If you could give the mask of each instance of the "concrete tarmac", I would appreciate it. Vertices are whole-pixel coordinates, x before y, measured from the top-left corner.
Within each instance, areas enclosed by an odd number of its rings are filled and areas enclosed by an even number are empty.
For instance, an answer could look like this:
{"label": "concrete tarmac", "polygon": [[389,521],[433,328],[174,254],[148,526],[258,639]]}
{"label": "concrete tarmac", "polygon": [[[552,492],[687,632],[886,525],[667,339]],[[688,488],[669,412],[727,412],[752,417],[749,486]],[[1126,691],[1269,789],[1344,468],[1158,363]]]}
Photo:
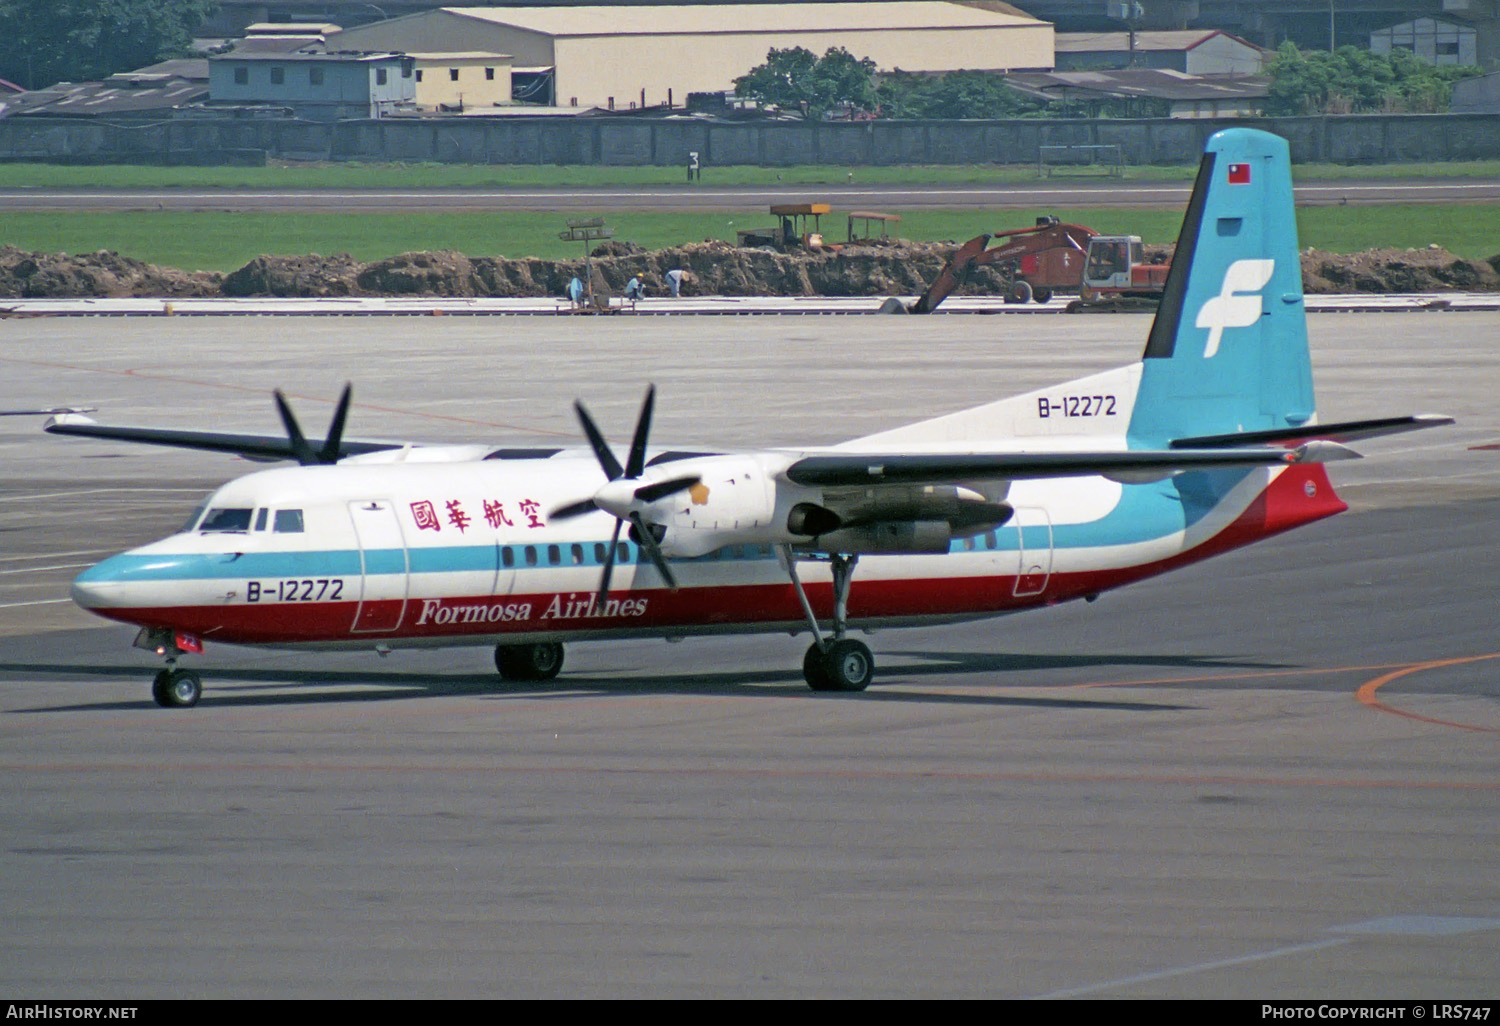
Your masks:
{"label": "concrete tarmac", "polygon": [[[121,1000],[156,997],[1186,997],[1432,1000],[1491,997],[1500,974],[1500,901],[1492,864],[1500,837],[1499,426],[1494,314],[1409,313],[1312,317],[1315,372],[1325,421],[1417,411],[1453,414],[1458,426],[1359,444],[1370,458],[1329,468],[1351,513],[1100,599],[981,624],[876,634],[877,683],[863,695],[813,695],[799,679],[804,640],[779,636],[570,646],[563,676],[545,687],[499,684],[484,648],[323,656],[211,646],[200,660],[206,697],[194,710],[159,710],[148,697],[153,658],[129,647],[132,630],[91,618],[66,602],[66,582],[91,560],[171,531],[206,490],[257,465],[215,456],[43,436],[38,418],[0,418],[0,851],[0,987],[14,994]],[[378,318],[26,319],[0,325],[0,408],[95,404],[108,422],[274,432],[271,387],[288,390],[310,433],[320,433],[344,379],[356,383],[351,434],[430,440],[575,442],[570,400],[581,396],[622,447],[647,381],[659,385],[655,440],[703,447],[829,442],[1127,362],[1138,356],[1150,319],[1124,315],[1078,318]]]}

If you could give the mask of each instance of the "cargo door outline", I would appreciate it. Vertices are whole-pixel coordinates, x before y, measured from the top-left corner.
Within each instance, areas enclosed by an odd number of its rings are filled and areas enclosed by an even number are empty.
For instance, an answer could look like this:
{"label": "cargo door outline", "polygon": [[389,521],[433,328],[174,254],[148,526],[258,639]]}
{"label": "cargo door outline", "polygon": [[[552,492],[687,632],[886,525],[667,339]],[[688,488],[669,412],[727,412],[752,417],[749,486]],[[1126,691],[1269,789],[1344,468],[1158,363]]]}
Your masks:
{"label": "cargo door outline", "polygon": [[1017,534],[1017,575],[1013,593],[1017,598],[1039,595],[1044,591],[1050,577],[1053,555],[1053,535],[1051,521],[1047,510],[1037,507],[1017,507],[1012,522]]}
{"label": "cargo door outline", "polygon": [[388,500],[365,500],[348,504],[359,545],[361,561],[360,602],[354,617],[351,633],[389,632],[398,629],[404,617],[409,587],[409,557],[394,503]]}

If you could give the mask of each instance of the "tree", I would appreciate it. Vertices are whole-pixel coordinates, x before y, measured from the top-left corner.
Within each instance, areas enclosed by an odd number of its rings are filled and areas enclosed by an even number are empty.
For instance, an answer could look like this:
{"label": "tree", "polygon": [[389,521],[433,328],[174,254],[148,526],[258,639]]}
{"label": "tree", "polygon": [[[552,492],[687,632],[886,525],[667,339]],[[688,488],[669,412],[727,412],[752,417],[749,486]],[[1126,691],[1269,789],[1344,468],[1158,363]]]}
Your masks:
{"label": "tree", "polygon": [[1045,105],[1024,98],[1005,84],[1004,75],[991,72],[962,70],[936,76],[918,75],[897,71],[883,78],[878,90],[881,112],[890,117],[930,119],[958,119],[1007,118],[1033,116]]}
{"label": "tree", "polygon": [[872,110],[876,100],[873,79],[875,64],[870,58],[856,58],[843,48],[831,48],[820,58],[801,46],[784,49],[770,48],[766,62],[734,80],[737,95],[791,110],[804,110],[809,117],[820,117],[829,110],[844,106],[864,111]]}
{"label": "tree", "polygon": [[1454,82],[1479,73],[1479,68],[1446,65],[1439,66],[1401,50],[1383,56],[1345,45],[1332,53],[1325,51],[1301,52],[1289,41],[1283,44],[1267,68],[1272,78],[1264,111],[1269,115],[1334,114],[1372,112],[1430,112],[1447,110]]}
{"label": "tree", "polygon": [[0,77],[34,90],[62,81],[94,80],[190,52],[192,31],[217,9],[219,0],[0,0]]}

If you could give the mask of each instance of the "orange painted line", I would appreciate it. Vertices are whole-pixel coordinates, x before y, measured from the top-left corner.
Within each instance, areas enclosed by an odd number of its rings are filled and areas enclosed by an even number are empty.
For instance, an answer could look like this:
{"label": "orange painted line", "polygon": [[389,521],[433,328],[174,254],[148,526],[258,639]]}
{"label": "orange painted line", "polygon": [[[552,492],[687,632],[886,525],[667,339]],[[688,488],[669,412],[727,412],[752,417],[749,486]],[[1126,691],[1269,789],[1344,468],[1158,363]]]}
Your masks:
{"label": "orange painted line", "polygon": [[1410,667],[1408,663],[1394,663],[1335,667],[1256,671],[1240,673],[1164,678],[1089,682],[1040,686],[1037,690],[1171,685],[1186,683],[1205,683],[1295,676],[1366,672],[1373,670]]}
{"label": "orange painted line", "polygon": [[1355,693],[1359,703],[1376,710],[1432,724],[1467,730],[1494,733],[1500,733],[1496,728],[1453,722],[1420,715],[1389,706],[1375,697],[1375,692],[1386,684],[1409,675],[1430,670],[1500,658],[1500,652],[1481,655],[1430,661],[1405,667],[1365,682]]}

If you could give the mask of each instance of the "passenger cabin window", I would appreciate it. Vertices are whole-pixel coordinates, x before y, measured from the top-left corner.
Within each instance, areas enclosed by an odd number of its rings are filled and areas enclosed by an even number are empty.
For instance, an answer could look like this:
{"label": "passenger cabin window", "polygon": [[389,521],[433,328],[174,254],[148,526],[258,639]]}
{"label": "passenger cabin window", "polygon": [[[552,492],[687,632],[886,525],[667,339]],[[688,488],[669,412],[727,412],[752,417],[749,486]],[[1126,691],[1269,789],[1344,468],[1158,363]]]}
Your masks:
{"label": "passenger cabin window", "polygon": [[548,545],[547,550],[548,560],[551,565],[555,566],[560,564],[561,560],[561,555],[559,546],[555,545]]}
{"label": "passenger cabin window", "polygon": [[507,546],[502,549],[502,562],[505,568],[512,568],[515,564],[515,556],[514,551],[511,547]]}
{"label": "passenger cabin window", "polygon": [[279,533],[302,533],[304,530],[303,511],[299,509],[276,510],[274,522],[274,532]]}
{"label": "passenger cabin window", "polygon": [[216,532],[249,532],[253,510],[249,508],[217,508],[209,511],[199,528],[203,533]]}

